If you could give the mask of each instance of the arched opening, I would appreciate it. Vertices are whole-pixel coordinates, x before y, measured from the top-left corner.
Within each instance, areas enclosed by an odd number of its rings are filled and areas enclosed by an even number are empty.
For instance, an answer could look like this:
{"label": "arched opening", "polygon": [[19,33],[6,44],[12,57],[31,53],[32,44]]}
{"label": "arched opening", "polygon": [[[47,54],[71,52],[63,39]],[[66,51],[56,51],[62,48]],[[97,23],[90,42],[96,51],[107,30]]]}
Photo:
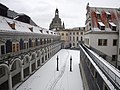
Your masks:
{"label": "arched opening", "polygon": [[32,62],[31,67],[31,71],[33,72],[36,68],[35,59],[36,61],[36,55],[37,54],[33,53],[31,59]]}
{"label": "arched opening", "polygon": [[44,61],[44,50],[42,50],[41,57],[41,62],[43,65]]}
{"label": "arched opening", "polygon": [[26,55],[23,60],[24,70],[23,69],[24,77],[25,78],[30,75],[28,74],[30,73],[29,70],[30,67],[29,66],[30,60],[29,55]]}
{"label": "arched opening", "polygon": [[37,62],[37,67],[41,66],[40,65],[40,51],[38,51],[37,54],[38,59]]}
{"label": "arched opening", "polygon": [[17,58],[12,62],[11,66],[12,78],[12,87],[13,87],[21,81],[21,60],[18,58]]}
{"label": "arched opening", "polygon": [[45,60],[49,59],[48,58],[47,55],[48,51],[46,47],[44,51],[46,52],[44,52],[45,56]]}
{"label": "arched opening", "polygon": [[0,67],[0,90],[8,90],[9,89],[8,76],[9,71],[10,73],[9,67],[5,64],[1,64]]}

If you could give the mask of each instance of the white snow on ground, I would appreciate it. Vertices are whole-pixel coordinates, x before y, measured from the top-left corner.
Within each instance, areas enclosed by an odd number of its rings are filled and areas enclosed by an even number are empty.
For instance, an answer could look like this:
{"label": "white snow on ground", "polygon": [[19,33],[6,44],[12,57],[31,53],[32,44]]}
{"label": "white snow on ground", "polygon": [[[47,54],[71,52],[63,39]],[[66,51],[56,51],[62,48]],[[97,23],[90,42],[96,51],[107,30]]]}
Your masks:
{"label": "white snow on ground", "polygon": [[[80,56],[80,52],[75,50],[71,50],[63,49],[61,50],[55,55],[45,64],[38,70],[28,79],[20,86],[16,89],[19,90],[83,90],[83,86],[81,77],[79,67]],[[59,60],[59,71],[56,71],[57,59],[56,61],[57,56],[58,54]],[[70,56],[72,56],[72,72],[70,72]]]}

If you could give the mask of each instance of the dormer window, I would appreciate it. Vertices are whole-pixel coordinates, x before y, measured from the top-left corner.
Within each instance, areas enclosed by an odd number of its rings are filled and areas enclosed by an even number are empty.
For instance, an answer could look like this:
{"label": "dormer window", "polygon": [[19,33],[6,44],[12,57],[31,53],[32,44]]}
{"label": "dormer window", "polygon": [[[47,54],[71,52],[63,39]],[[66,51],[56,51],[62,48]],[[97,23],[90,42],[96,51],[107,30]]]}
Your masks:
{"label": "dormer window", "polygon": [[100,20],[100,13],[98,12],[96,12],[98,20],[99,18]]}
{"label": "dormer window", "polygon": [[32,33],[33,31],[33,27],[32,27],[30,28],[29,28]]}
{"label": "dormer window", "polygon": [[108,12],[106,12],[108,20],[111,20],[111,14]]}
{"label": "dormer window", "polygon": [[110,28],[114,31],[116,31],[116,25],[114,23],[110,22],[109,24]]}
{"label": "dormer window", "polygon": [[11,28],[15,30],[15,23],[9,23],[8,21],[8,23]]}
{"label": "dormer window", "polygon": [[44,32],[42,30],[38,30],[42,33]]}
{"label": "dormer window", "polygon": [[102,22],[98,22],[98,28],[102,30],[105,30],[105,26]]}
{"label": "dormer window", "polygon": [[49,34],[49,31],[47,31],[45,32]]}

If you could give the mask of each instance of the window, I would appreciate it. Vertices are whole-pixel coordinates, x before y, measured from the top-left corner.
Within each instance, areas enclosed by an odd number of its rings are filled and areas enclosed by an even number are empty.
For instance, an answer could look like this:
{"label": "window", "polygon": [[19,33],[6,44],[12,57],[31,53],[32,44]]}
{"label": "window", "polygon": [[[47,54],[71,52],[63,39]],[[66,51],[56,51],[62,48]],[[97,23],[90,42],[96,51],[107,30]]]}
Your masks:
{"label": "window", "polygon": [[105,30],[105,26],[102,22],[98,22],[98,28],[102,30]]}
{"label": "window", "polygon": [[4,76],[5,74],[5,68],[4,67],[0,67],[0,78]]}
{"label": "window", "polygon": [[116,25],[114,23],[110,22],[109,25],[110,28],[114,31],[116,31]]}
{"label": "window", "polygon": [[77,40],[78,42],[79,38],[77,35]]}
{"label": "window", "polygon": [[42,33],[44,32],[42,30],[38,30]]}
{"label": "window", "polygon": [[100,19],[100,14],[97,14],[97,18]]}
{"label": "window", "polygon": [[112,61],[116,61],[117,59],[117,55],[112,55]]}
{"label": "window", "polygon": [[70,34],[71,36],[71,31]]}
{"label": "window", "polygon": [[26,43],[24,43],[23,49],[26,49]]}
{"label": "window", "polygon": [[16,50],[19,51],[19,44],[17,42],[16,46]]}
{"label": "window", "polygon": [[64,36],[64,33],[62,33],[62,36]]}
{"label": "window", "polygon": [[79,32],[77,32],[77,35],[79,35]]}
{"label": "window", "polygon": [[5,54],[5,46],[3,45],[1,45],[1,54]]}
{"label": "window", "polygon": [[7,40],[6,43],[6,53],[12,52],[12,42],[9,40]]}
{"label": "window", "polygon": [[97,10],[96,14],[98,19],[100,19],[100,14]]}
{"label": "window", "polygon": [[31,27],[29,28],[32,33],[33,31],[33,27]]}
{"label": "window", "polygon": [[107,46],[107,39],[98,39],[98,46]]}
{"label": "window", "polygon": [[83,37],[81,37],[81,41],[83,41]]}
{"label": "window", "polygon": [[79,46],[79,43],[77,43],[77,46]]}
{"label": "window", "polygon": [[83,35],[83,32],[81,32],[81,35]]}
{"label": "window", "polygon": [[75,43],[73,43],[73,46],[75,46]]}
{"label": "window", "polygon": [[14,31],[15,29],[15,23],[12,23],[12,24],[8,22],[8,24]]}
{"label": "window", "polygon": [[12,44],[12,52],[15,52],[15,44]]}
{"label": "window", "polygon": [[113,46],[117,46],[117,39],[113,39]]}
{"label": "window", "polygon": [[110,12],[106,12],[107,16],[107,19],[110,20],[111,20],[111,16]]}
{"label": "window", "polygon": [[71,42],[71,38],[70,36],[70,40]]}

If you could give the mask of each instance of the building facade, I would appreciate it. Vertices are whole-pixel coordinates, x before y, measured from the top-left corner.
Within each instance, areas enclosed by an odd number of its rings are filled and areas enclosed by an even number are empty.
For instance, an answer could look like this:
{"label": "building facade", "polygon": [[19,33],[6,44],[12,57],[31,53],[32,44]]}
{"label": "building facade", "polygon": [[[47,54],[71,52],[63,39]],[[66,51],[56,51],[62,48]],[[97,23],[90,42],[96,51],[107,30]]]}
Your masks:
{"label": "building facade", "polygon": [[[49,30],[45,29],[35,25],[31,25],[29,21],[29,16],[23,15],[22,14],[19,18],[19,20],[15,19],[8,18],[7,15],[8,8],[6,6],[2,5],[0,5],[0,90],[12,90],[16,88],[18,86],[24,81],[38,69],[43,65],[57,52],[61,49],[61,44],[60,35],[56,32]],[[23,21],[20,18],[24,18]]]}
{"label": "building facade", "polygon": [[118,48],[119,48],[118,46],[119,42],[120,44],[118,35],[119,31],[119,23],[118,25],[119,15],[118,8],[107,8],[95,7],[91,7],[90,8],[89,3],[86,8],[87,10],[86,17],[86,21],[85,25],[86,23],[85,34],[85,44],[98,53],[105,59],[115,66],[119,66],[120,65],[119,63],[120,59],[118,59]]}
{"label": "building facade", "polygon": [[85,28],[83,27],[76,27],[78,28],[66,29],[57,31],[61,37],[61,41],[62,40],[64,44],[63,43],[64,46],[62,47],[67,48],[71,48],[69,47],[74,48],[78,48],[79,46],[79,45],[80,42],[84,42],[84,32]]}
{"label": "building facade", "polygon": [[85,28],[83,27],[78,27],[69,29],[65,29],[64,21],[62,25],[61,20],[59,17],[59,12],[57,8],[55,11],[55,16],[52,21],[50,25],[50,28],[48,29],[53,30],[57,32],[58,32],[61,37],[61,39],[63,43],[62,44],[62,48],[64,48],[77,47],[75,48],[79,47],[79,43],[82,41],[84,41],[84,32]]}

